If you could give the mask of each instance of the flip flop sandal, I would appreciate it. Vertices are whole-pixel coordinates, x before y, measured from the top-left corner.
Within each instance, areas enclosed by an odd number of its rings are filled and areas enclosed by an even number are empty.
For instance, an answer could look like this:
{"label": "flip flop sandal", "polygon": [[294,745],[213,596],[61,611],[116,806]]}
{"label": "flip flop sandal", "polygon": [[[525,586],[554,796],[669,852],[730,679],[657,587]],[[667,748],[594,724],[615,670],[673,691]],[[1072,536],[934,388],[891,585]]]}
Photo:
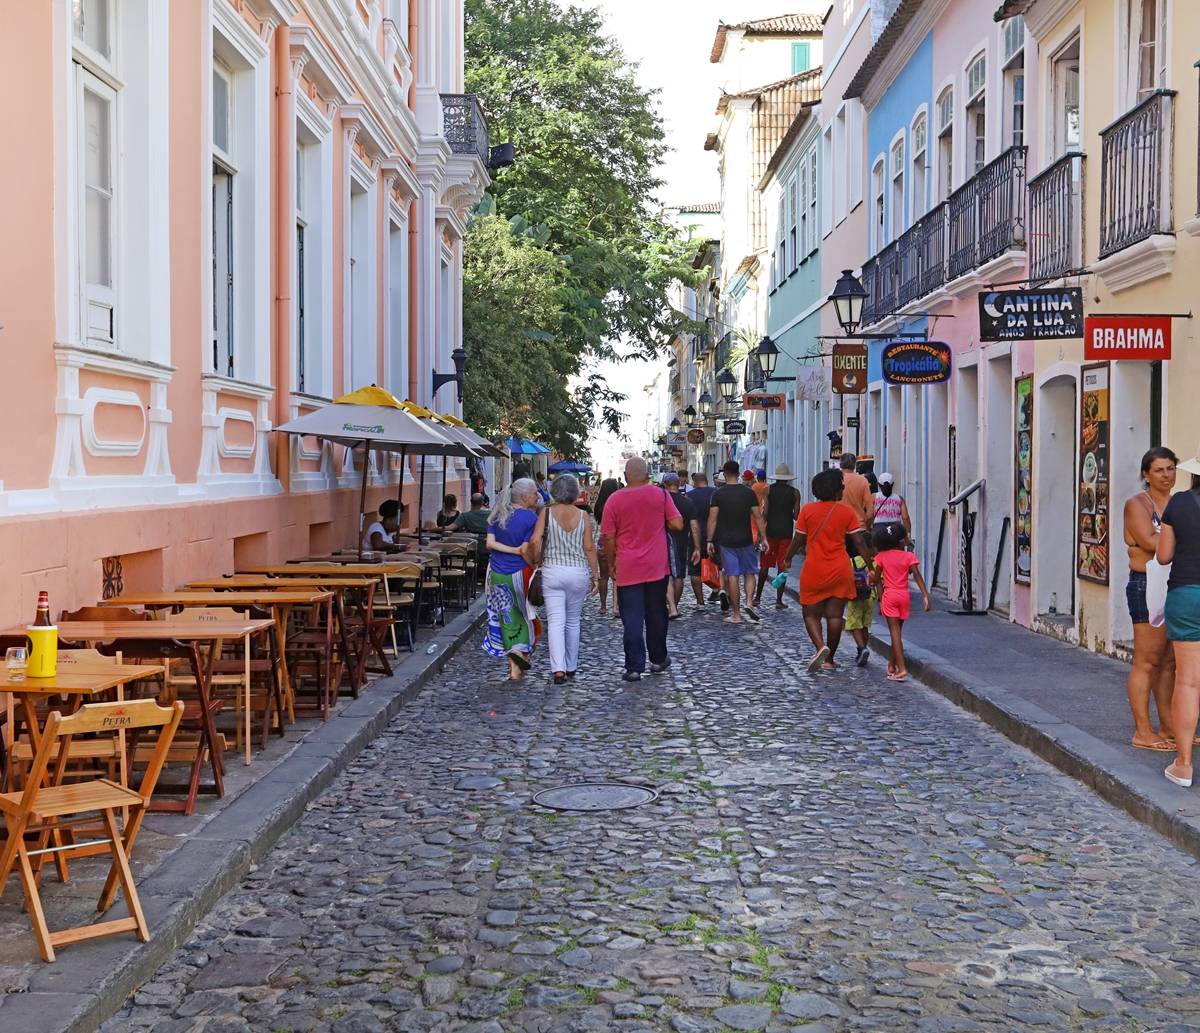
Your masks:
{"label": "flip flop sandal", "polygon": [[508,653],[508,657],[523,671],[528,671],[531,667],[531,662],[527,655],[519,651],[513,650]]}
{"label": "flip flop sandal", "polygon": [[889,672],[886,676],[888,680],[895,682],[905,682],[908,678],[907,674],[898,674]]}
{"label": "flip flop sandal", "polygon": [[808,673],[815,674],[829,658],[831,654],[829,649],[826,645],[818,651],[810,661],[807,667]]}
{"label": "flip flop sandal", "polygon": [[1135,748],[1159,752],[1175,752],[1176,746],[1172,740],[1160,739],[1151,744],[1143,744],[1131,741],[1130,745]]}

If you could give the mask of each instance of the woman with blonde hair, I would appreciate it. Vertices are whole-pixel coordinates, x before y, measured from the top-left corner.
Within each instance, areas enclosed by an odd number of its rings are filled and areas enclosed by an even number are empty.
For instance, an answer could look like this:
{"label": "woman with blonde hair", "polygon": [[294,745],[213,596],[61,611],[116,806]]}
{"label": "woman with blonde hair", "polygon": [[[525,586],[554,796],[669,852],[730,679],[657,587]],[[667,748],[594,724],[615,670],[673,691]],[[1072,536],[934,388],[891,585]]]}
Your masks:
{"label": "woman with blonde hair", "polygon": [[487,529],[487,547],[490,555],[486,595],[488,627],[484,642],[485,651],[498,658],[507,656],[511,681],[519,681],[531,665],[531,656],[537,640],[537,625],[534,612],[527,599],[526,588],[531,574],[535,548],[532,541],[537,519],[538,494],[535,481],[521,477],[499,495]]}
{"label": "woman with blonde hair", "polygon": [[599,572],[590,515],[575,505],[581,489],[575,477],[564,474],[555,478],[550,489],[552,504],[540,511],[532,540],[535,552],[542,565],[542,582],[547,621],[547,638],[554,683],[561,684],[575,676],[578,660],[582,608],[586,597],[597,590]]}

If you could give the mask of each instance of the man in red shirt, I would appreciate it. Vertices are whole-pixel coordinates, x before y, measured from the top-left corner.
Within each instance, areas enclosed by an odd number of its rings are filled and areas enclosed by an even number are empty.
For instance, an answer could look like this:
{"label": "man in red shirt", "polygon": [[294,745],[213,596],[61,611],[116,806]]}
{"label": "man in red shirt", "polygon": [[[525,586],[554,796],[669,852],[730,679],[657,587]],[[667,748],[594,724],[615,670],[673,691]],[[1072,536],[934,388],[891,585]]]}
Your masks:
{"label": "man in red shirt", "polygon": [[684,522],[669,493],[649,481],[649,469],[644,459],[632,458],[625,466],[626,487],[613,493],[604,505],[601,528],[608,567],[614,571],[624,635],[625,670],[621,680],[638,682],[644,673],[648,653],[651,673],[662,674],[670,667],[667,645],[668,612],[667,591],[669,572],[666,530],[682,531]]}

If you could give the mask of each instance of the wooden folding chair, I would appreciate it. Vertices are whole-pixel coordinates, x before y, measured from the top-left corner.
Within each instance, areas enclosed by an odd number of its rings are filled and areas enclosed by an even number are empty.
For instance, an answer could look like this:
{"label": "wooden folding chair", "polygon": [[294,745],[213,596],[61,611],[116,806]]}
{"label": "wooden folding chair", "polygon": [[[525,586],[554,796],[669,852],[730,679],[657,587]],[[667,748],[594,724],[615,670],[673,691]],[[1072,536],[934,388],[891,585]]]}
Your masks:
{"label": "wooden folding chair", "polygon": [[[46,962],[55,961],[55,946],[132,931],[145,943],[150,937],[129,866],[129,855],[183,713],[183,703],[161,708],[153,699],[128,702],[88,704],[66,718],[56,710],[49,715],[23,792],[0,794],[0,807],[8,833],[0,859],[0,890],[4,887],[14,865],[18,866],[23,892],[41,957]],[[98,812],[103,818],[105,835],[94,843],[108,844],[114,861],[97,906],[100,913],[109,909],[119,886],[123,890],[130,917],[50,932],[39,895],[38,877],[43,857],[90,844],[47,845],[54,832],[81,822],[58,820]],[[62,785],[57,780],[75,735],[133,733],[158,728],[158,741],[138,790],[134,791],[105,778]],[[131,810],[123,835],[117,827],[116,812],[124,807]],[[36,848],[29,849],[25,836],[36,834]],[[54,772],[50,772],[52,758],[56,758]]]}

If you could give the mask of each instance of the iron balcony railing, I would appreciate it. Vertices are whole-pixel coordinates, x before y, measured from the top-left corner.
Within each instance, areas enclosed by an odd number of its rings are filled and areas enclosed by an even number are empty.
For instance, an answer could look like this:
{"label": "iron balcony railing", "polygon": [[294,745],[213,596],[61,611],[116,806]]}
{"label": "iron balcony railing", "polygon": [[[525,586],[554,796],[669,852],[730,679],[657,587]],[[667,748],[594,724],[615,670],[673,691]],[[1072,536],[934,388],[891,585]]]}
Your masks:
{"label": "iron balcony railing", "polygon": [[1101,160],[1099,257],[1104,258],[1155,234],[1172,232],[1172,194],[1171,181],[1173,138],[1173,90],[1157,90],[1120,118],[1101,131]]}
{"label": "iron balcony railing", "polygon": [[715,368],[718,372],[727,367],[732,349],[732,331],[725,333],[720,339],[717,345],[715,360]]}
{"label": "iron balcony railing", "polygon": [[1028,182],[1029,224],[1029,274],[1032,281],[1050,280],[1081,269],[1083,264],[1083,211],[1085,154],[1069,151]]}
{"label": "iron balcony railing", "polygon": [[743,389],[746,392],[761,390],[765,385],[765,374],[760,363],[756,352],[752,351],[747,357],[744,364]]}
{"label": "iron balcony railing", "polygon": [[681,382],[680,373],[677,368],[671,372],[669,379],[669,394],[673,396],[680,394]]}
{"label": "iron balcony railing", "polygon": [[486,166],[490,158],[490,145],[488,125],[477,96],[469,94],[442,94],[443,124],[444,135],[453,153],[457,154],[476,155]]}
{"label": "iron balcony railing", "polygon": [[934,208],[895,241],[887,245],[864,264],[862,282],[869,295],[864,305],[863,324],[869,325],[1009,251],[1025,248],[1025,147],[1011,147],[984,168],[945,201]]}

